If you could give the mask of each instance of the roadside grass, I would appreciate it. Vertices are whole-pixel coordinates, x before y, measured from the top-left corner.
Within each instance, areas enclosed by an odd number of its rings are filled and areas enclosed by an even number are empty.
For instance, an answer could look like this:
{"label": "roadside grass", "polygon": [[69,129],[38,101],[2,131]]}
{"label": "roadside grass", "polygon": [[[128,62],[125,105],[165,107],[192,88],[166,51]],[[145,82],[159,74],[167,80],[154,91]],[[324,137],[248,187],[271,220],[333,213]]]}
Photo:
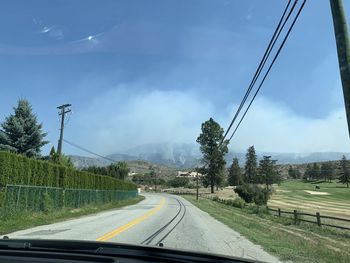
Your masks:
{"label": "roadside grass", "polygon": [[81,217],[81,216],[93,214],[103,211],[109,210],[135,204],[145,199],[145,196],[138,196],[137,198],[129,199],[116,202],[99,205],[91,205],[80,208],[73,209],[71,208],[66,208],[61,210],[48,212],[49,213],[39,212],[35,213],[31,212],[16,214],[9,216],[5,218],[0,218],[0,235],[8,234],[12,232],[29,228],[41,225],[44,225]]}
{"label": "roadside grass", "polygon": [[266,213],[256,214],[253,207],[249,207],[245,209],[241,209],[216,202],[205,198],[200,198],[198,202],[194,196],[183,196],[183,197],[202,210],[210,214],[211,216],[225,224],[229,227],[240,233],[254,243],[262,246],[268,252],[278,257],[282,261],[305,262],[350,262],[350,231],[343,231],[320,227],[310,224],[293,225],[291,219],[274,217]]}

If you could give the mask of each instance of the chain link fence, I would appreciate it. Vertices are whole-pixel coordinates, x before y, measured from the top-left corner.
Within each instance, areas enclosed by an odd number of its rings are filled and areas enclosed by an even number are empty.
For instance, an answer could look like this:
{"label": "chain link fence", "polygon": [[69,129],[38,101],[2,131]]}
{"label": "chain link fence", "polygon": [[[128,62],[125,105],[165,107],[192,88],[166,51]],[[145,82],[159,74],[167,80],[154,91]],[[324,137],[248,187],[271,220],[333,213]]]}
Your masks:
{"label": "chain link fence", "polygon": [[7,186],[0,190],[0,212],[2,216],[5,216],[25,211],[34,212],[57,210],[64,207],[73,208],[77,208],[92,204],[100,204],[114,202],[137,197],[139,191],[107,190],[77,189],[68,189],[53,187],[22,185],[5,185]]}

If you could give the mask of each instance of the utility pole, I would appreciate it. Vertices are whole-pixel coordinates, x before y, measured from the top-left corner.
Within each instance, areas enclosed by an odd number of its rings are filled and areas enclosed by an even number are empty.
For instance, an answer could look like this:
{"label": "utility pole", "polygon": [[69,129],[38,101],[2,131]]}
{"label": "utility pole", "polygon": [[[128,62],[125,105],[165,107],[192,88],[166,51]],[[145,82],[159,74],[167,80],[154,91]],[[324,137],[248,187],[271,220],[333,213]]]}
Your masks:
{"label": "utility pole", "polygon": [[60,110],[59,114],[61,117],[60,138],[59,136],[57,151],[58,157],[59,158],[61,157],[62,149],[63,138],[64,124],[65,114],[72,111],[70,110],[72,109],[66,109],[72,105],[70,104],[63,104],[63,105],[56,107]]}
{"label": "utility pole", "polygon": [[330,4],[332,12],[333,22],[336,41],[338,57],[341,78],[344,98],[348,127],[349,137],[350,135],[350,50],[349,37],[346,20],[344,8],[342,0],[330,0]]}
{"label": "utility pole", "polygon": [[155,173],[155,192],[157,192],[157,173]]}
{"label": "utility pole", "polygon": [[198,171],[197,169],[196,176],[196,200],[198,200],[199,196],[199,180],[198,175]]}

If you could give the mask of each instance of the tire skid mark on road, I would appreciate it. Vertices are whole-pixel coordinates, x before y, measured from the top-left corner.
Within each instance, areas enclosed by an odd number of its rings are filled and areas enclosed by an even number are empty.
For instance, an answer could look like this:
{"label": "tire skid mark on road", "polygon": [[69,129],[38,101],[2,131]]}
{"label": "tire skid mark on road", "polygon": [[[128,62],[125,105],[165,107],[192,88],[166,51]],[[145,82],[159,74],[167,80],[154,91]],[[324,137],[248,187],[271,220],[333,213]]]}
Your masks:
{"label": "tire skid mark on road", "polygon": [[165,202],[165,198],[163,196],[160,203],[155,207],[143,215],[116,229],[110,232],[109,232],[102,236],[96,239],[98,241],[106,241],[129,229],[134,226],[138,224],[157,212],[164,207]]}

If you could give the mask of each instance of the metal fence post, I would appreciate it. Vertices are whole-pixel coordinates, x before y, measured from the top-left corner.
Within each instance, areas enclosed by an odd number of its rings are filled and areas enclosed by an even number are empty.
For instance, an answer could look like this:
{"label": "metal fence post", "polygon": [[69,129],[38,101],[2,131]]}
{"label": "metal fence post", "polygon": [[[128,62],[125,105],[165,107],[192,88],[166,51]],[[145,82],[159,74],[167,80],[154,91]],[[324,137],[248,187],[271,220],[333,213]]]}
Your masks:
{"label": "metal fence post", "polygon": [[317,222],[318,226],[321,226],[321,219],[320,214],[321,213],[317,212],[316,213]]}
{"label": "metal fence post", "polygon": [[30,189],[26,188],[25,195],[25,211],[29,210],[28,209],[28,200],[29,190]]}
{"label": "metal fence post", "polygon": [[19,186],[19,188],[17,196],[16,207],[16,209],[17,211],[20,196],[21,188],[21,186]]}

